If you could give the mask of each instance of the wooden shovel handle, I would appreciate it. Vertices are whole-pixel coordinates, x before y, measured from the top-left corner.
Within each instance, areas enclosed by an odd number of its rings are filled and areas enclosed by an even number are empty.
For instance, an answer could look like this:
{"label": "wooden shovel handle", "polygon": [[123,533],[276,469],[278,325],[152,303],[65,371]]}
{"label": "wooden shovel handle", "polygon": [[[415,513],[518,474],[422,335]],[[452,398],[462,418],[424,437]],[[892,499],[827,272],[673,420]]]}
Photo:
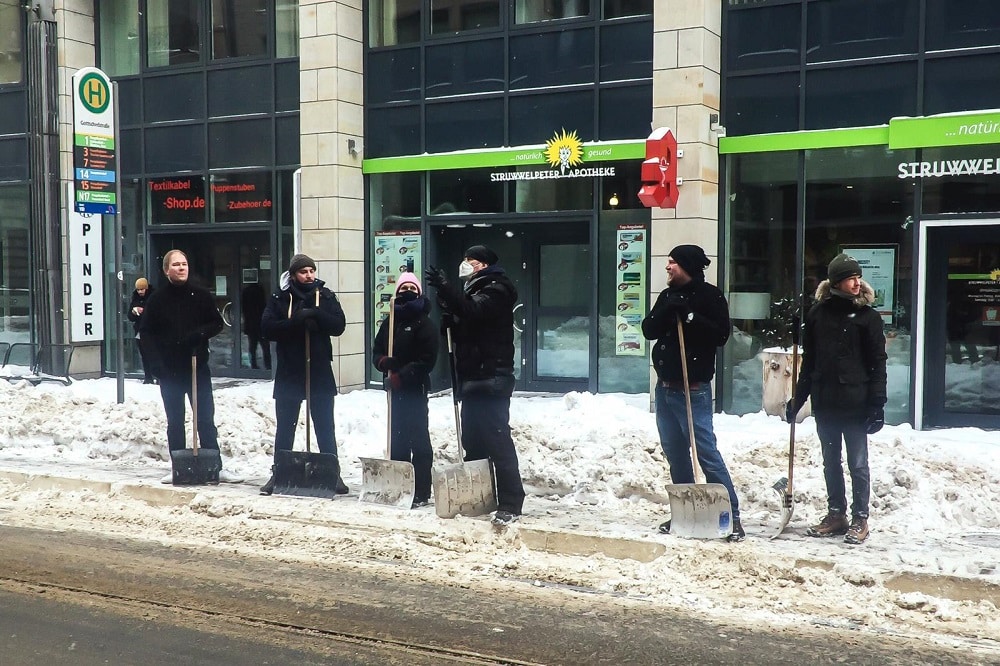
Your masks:
{"label": "wooden shovel handle", "polygon": [[[386,449],[385,459],[390,461],[391,457],[392,410],[392,385],[390,376],[386,391],[387,399],[387,426]],[[395,296],[392,296],[389,301],[388,328],[389,326],[387,353],[389,357],[393,357],[394,341],[394,312]]]}
{"label": "wooden shovel handle", "polygon": [[696,483],[701,470],[698,459],[695,435],[693,429],[693,416],[692,411],[685,342],[682,320],[679,314],[676,315],[677,329],[680,348],[680,353],[685,397],[689,439],[691,448],[694,479]]}
{"label": "wooden shovel handle", "polygon": [[191,356],[191,393],[192,415],[192,434],[193,456],[197,457],[199,452],[198,429],[198,407],[197,384],[197,355],[194,351]]}

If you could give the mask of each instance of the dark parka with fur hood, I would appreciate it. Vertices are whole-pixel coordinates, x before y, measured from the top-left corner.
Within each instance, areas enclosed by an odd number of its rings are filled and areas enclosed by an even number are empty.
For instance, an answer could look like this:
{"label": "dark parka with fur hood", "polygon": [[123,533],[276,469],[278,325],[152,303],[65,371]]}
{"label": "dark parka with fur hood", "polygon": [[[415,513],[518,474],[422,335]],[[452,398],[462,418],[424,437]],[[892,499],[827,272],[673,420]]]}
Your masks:
{"label": "dark parka with fur hood", "polygon": [[346,328],[345,313],[333,292],[327,288],[322,280],[317,279],[311,284],[301,284],[286,272],[281,277],[281,290],[270,297],[262,317],[261,328],[264,338],[276,342],[277,360],[274,384],[273,397],[304,399],[306,369],[305,338],[307,331],[304,321],[295,316],[302,309],[318,309],[316,316],[317,330],[309,333],[310,347],[310,391],[313,396],[328,396],[337,394],[337,386],[332,370],[332,347],[331,336],[340,336]]}
{"label": "dark parka with fur hood", "polygon": [[831,413],[850,414],[864,414],[875,408],[882,408],[887,401],[886,346],[882,316],[871,307],[875,297],[873,288],[862,279],[860,295],[849,299],[834,293],[828,279],[819,284],[815,294],[816,302],[810,309],[805,320],[801,369],[795,394],[796,405],[801,406],[811,394],[813,411],[820,416]]}

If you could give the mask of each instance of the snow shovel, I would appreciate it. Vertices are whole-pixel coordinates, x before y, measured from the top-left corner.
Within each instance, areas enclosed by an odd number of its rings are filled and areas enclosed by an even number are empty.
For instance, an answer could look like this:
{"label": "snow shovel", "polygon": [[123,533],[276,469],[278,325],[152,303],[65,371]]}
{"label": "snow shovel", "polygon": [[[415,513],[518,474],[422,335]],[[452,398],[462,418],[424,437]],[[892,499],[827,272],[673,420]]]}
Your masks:
{"label": "snow shovel", "polygon": [[310,332],[306,328],[305,335],[305,407],[306,451],[275,451],[273,476],[275,480],[273,494],[317,497],[335,499],[340,471],[339,459],[335,454],[315,453],[311,452],[311,359]]}
{"label": "snow shovel", "polygon": [[[790,420],[788,463],[788,475],[776,481],[772,487],[782,500],[781,520],[778,530],[769,538],[772,540],[780,536],[790,521],[794,510],[793,499],[793,476],[795,441],[795,433],[796,419],[794,415]],[[792,400],[794,400],[797,380],[800,319],[796,316],[793,320],[792,342],[793,348],[792,383]]]}
{"label": "snow shovel", "polygon": [[670,533],[678,536],[703,539],[724,538],[732,533],[732,509],[728,491],[723,485],[710,483],[698,484],[699,465],[694,430],[683,327],[680,317],[678,315],[677,323],[686,405],[688,429],[695,483],[689,484],[672,484],[666,486],[671,509]]}
{"label": "snow shovel", "polygon": [[[359,501],[392,506],[405,509],[411,509],[415,494],[415,472],[411,462],[391,460],[392,416],[392,388],[390,380],[386,390],[387,400],[387,430],[385,459],[359,458],[362,464],[362,489],[359,496]],[[388,337],[388,356],[393,357],[394,339],[394,310],[395,296],[389,300]]]}
{"label": "snow shovel", "polygon": [[[453,518],[458,515],[471,516],[485,515],[497,509],[497,502],[491,466],[488,458],[443,466],[433,470],[433,490],[436,514],[442,518]],[[457,449],[460,459],[463,454],[460,412],[459,405],[457,374],[450,327],[446,330],[449,361],[452,379],[452,393],[457,439]]]}
{"label": "snow shovel", "polygon": [[193,485],[218,484],[220,471],[222,466],[220,452],[216,449],[200,449],[198,438],[197,358],[196,352],[191,354],[191,393],[192,415],[192,449],[182,449],[170,451],[172,467],[172,485]]}

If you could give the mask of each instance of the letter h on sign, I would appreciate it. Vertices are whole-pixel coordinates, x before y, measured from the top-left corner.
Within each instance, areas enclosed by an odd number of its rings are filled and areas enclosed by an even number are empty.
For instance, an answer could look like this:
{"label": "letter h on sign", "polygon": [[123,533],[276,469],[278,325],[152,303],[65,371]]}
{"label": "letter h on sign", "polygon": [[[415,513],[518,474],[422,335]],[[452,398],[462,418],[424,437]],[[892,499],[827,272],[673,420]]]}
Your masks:
{"label": "letter h on sign", "polygon": [[677,141],[669,128],[658,128],[652,132],[646,141],[646,157],[641,166],[642,186],[638,194],[639,199],[645,207],[675,208],[679,197],[679,186],[682,182],[677,176],[677,159],[682,157],[682,151],[678,150]]}

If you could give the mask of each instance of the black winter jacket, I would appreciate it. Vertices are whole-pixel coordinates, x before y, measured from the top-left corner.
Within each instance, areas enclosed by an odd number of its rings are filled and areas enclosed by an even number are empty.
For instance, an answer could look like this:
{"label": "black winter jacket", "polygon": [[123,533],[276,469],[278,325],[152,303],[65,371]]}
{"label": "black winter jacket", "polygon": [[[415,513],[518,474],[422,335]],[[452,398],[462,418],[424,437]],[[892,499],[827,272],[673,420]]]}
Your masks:
{"label": "black winter jacket", "polygon": [[678,287],[669,287],[660,293],[654,305],[641,325],[644,337],[655,341],[652,353],[652,363],[660,381],[683,381],[683,372],[680,357],[680,346],[675,315],[666,311],[666,301],[670,294],[680,292],[686,294],[694,317],[692,321],[683,323],[689,382],[710,382],[715,373],[717,348],[726,344],[731,332],[731,326],[728,305],[721,291],[701,278]]}
{"label": "black winter jacket", "polygon": [[498,376],[513,377],[514,367],[514,345],[513,310],[518,298],[516,287],[499,265],[492,265],[479,271],[466,284],[462,293],[458,293],[450,284],[438,290],[439,301],[445,313],[445,325],[451,324],[457,375],[460,382],[493,378]]}
{"label": "black winter jacket", "polygon": [[817,287],[816,302],[808,312],[803,332],[803,349],[800,372],[795,393],[796,405],[802,405],[811,394],[813,411],[819,416],[832,412],[864,414],[872,408],[883,407],[887,400],[886,345],[881,315],[871,307],[874,297],[873,288],[862,280],[860,295],[852,299],[843,298],[832,293],[829,280],[825,280]]}
{"label": "black winter jacket", "polygon": [[127,314],[127,319],[132,322],[134,333],[139,334],[140,315],[133,313],[134,308],[139,307],[144,308],[147,301],[152,294],[153,290],[151,286],[147,288],[145,295],[140,295],[137,290],[133,290]]}
{"label": "black winter jacket", "polygon": [[[428,316],[431,306],[430,301],[423,297],[409,303],[397,302],[394,318],[393,350],[391,355],[400,365],[397,372],[403,389],[428,390],[430,386],[429,375],[436,362],[439,345],[439,333],[436,325]],[[387,316],[382,322],[373,342],[372,362],[377,369],[380,360],[388,355],[389,320]]]}
{"label": "black winter jacket", "polygon": [[343,310],[334,293],[325,287],[324,281],[316,279],[311,285],[301,285],[286,273],[281,278],[282,290],[270,296],[261,321],[261,331],[265,339],[276,342],[277,360],[273,393],[273,398],[304,399],[306,370],[305,339],[307,332],[305,322],[295,318],[296,312],[305,308],[319,308],[315,317],[319,330],[308,333],[310,344],[310,393],[316,396],[331,396],[338,392],[332,369],[332,347],[331,336],[339,336],[345,331],[346,319]]}
{"label": "black winter jacket", "polygon": [[160,380],[191,381],[191,355],[196,353],[198,365],[202,366],[208,363],[208,340],[223,331],[224,322],[215,304],[214,298],[208,290],[196,285],[190,280],[181,284],[168,283],[153,292],[147,300],[144,311],[139,322],[139,332],[142,339],[149,343],[146,348],[149,356],[151,373]]}

